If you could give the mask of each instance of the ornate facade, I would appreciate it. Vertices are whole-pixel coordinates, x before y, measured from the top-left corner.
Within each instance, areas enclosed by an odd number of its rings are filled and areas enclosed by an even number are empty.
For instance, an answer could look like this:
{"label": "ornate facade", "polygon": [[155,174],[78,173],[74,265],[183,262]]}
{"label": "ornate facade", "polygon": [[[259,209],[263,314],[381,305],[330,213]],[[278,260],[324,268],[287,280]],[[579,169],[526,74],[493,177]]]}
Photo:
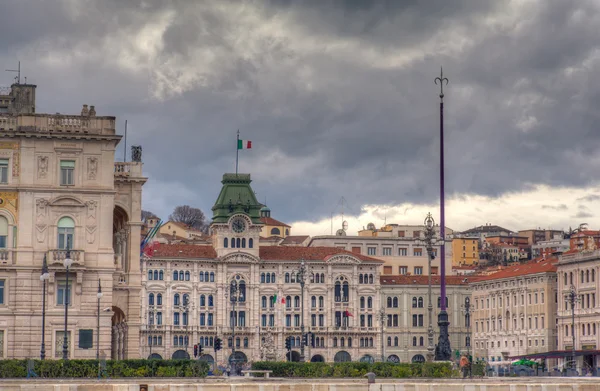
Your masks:
{"label": "ornate facade", "polygon": [[[238,359],[251,361],[269,358],[284,359],[286,338],[293,337],[292,360],[299,360],[302,318],[306,332],[314,333],[314,345],[305,348],[306,361],[376,360],[380,349],[376,341],[380,330],[375,317],[380,304],[379,268],[382,262],[373,258],[330,247],[260,246],[259,236],[261,230],[260,207],[250,186],[250,176],[246,174],[224,174],[223,187],[214,207],[211,228],[213,235],[213,245],[155,245],[149,256],[142,258],[142,331],[139,339],[141,356],[146,357],[153,355],[165,358],[190,356],[194,344],[202,344],[207,359],[222,363],[227,362],[234,348]],[[307,269],[305,289],[303,294],[297,275],[303,261]],[[217,336],[224,340],[223,350],[215,354],[212,347]],[[232,283],[237,287],[236,291],[231,290]]]}
{"label": "ornate facade", "polygon": [[[0,357],[19,358],[40,358],[42,337],[42,302],[46,302],[45,335],[45,358],[62,358],[65,300],[70,306],[67,326],[68,356],[72,358],[94,358],[96,354],[97,317],[100,318],[100,348],[102,356],[119,358],[138,357],[140,288],[139,247],[141,206],[142,162],[114,163],[115,149],[121,138],[115,131],[115,117],[97,116],[93,105],[89,110],[85,104],[80,115],[36,114],[30,110],[0,114],[0,310]],[[49,266],[46,295],[43,297],[43,284],[40,278],[44,258]],[[74,262],[70,269],[68,287],[63,263],[68,249]],[[96,297],[99,281],[103,292],[98,315]],[[25,85],[24,94],[33,98],[35,86]],[[21,89],[16,83],[11,89]]]}

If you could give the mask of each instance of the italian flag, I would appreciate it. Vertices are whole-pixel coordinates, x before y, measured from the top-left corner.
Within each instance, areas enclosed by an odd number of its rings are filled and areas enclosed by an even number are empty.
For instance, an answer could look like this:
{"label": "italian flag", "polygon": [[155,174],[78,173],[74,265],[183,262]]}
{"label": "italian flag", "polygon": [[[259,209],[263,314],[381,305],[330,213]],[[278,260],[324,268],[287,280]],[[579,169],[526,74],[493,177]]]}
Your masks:
{"label": "italian flag", "polygon": [[252,147],[252,142],[248,140],[242,140],[238,139],[237,142],[237,148],[238,150],[243,149],[251,149]]}

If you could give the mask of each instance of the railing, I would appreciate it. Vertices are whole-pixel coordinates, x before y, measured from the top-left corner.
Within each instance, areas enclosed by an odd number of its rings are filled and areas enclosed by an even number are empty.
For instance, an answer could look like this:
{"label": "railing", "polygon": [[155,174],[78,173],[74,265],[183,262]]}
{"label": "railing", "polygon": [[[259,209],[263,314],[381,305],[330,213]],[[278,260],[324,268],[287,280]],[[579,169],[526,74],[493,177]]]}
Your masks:
{"label": "railing", "polygon": [[587,251],[583,251],[578,253],[568,254],[563,254],[560,259],[559,264],[565,264],[583,261],[587,260],[600,259],[600,250],[593,250]]}
{"label": "railing", "polygon": [[[50,263],[62,263],[66,257],[67,250],[63,249],[54,249],[50,251]],[[80,264],[80,265],[84,263],[84,250],[69,250],[71,259],[76,263]]]}
{"label": "railing", "polygon": [[142,163],[138,162],[114,162],[114,175],[117,177],[142,177]]}

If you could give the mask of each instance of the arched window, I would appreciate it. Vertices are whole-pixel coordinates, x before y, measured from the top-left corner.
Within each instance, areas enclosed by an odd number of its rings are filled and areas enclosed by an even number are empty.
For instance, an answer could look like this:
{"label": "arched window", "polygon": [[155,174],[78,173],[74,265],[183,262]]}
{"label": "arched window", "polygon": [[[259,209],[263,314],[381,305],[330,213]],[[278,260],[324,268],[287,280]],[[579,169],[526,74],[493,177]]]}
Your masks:
{"label": "arched window", "polygon": [[373,302],[372,297],[369,296],[367,300],[367,308],[370,308],[368,309],[372,308],[373,304]]}
{"label": "arched window", "polygon": [[[392,346],[392,339],[393,338],[389,337],[387,339],[387,346]],[[361,341],[362,343],[362,339],[361,337]]]}
{"label": "arched window", "polygon": [[174,306],[179,306],[180,304],[180,296],[179,294],[175,294],[174,297]]}
{"label": "arched window", "polygon": [[238,287],[240,295],[239,297],[239,301],[241,302],[245,302],[246,300],[246,287],[245,280],[244,282],[243,280],[239,282]]}
{"label": "arched window", "polygon": [[265,283],[266,282],[265,277],[265,273],[261,273],[260,278],[261,283]]}
{"label": "arched window", "polygon": [[392,299],[391,297],[387,297],[387,306],[388,308],[392,308]]}
{"label": "arched window", "polygon": [[323,296],[319,296],[319,308],[323,308],[324,306],[324,298]]}
{"label": "arched window", "polygon": [[274,272],[272,273],[271,274],[271,281],[272,283],[276,283],[276,279],[275,275],[276,276]]}
{"label": "arched window", "polygon": [[157,270],[154,270],[153,275],[154,279],[153,277],[154,280],[158,280],[159,275]]}
{"label": "arched window", "polygon": [[342,301],[344,302],[348,302],[349,298],[349,285],[347,281],[344,281],[342,285]]}
{"label": "arched window", "polygon": [[189,294],[184,294],[183,297],[183,305],[185,306],[189,305]]}
{"label": "arched window", "polygon": [[362,284],[364,280],[363,279],[363,274],[360,274],[359,277],[359,283]]}
{"label": "arched window", "polygon": [[238,238],[236,240],[236,246],[237,248],[241,248],[241,240],[242,239]]}
{"label": "arched window", "polygon": [[184,271],[179,271],[179,279],[180,281],[184,281]]}
{"label": "arched window", "polygon": [[423,297],[419,297],[418,300],[418,308],[423,308],[424,306]]}
{"label": "arched window", "polygon": [[210,272],[210,282],[215,282],[215,274],[214,272]]}
{"label": "arched window", "polygon": [[341,302],[341,285],[340,281],[336,281],[334,289],[335,302]]}
{"label": "arched window", "polygon": [[393,307],[396,308],[398,307],[398,299],[399,298],[395,297],[393,299]]}
{"label": "arched window", "polygon": [[204,273],[204,280],[205,282],[209,282],[209,272],[207,271],[205,272]]}
{"label": "arched window", "polygon": [[272,228],[271,231],[271,235],[280,235],[280,230],[277,228]]}
{"label": "arched window", "polygon": [[292,304],[292,300],[291,296],[287,296],[286,299],[286,308],[291,308]]}
{"label": "arched window", "polygon": [[423,346],[424,344],[424,339],[425,338],[421,337],[419,339],[419,346]]}
{"label": "arched window", "polygon": [[241,246],[242,248],[246,248],[246,239],[244,238],[243,237],[241,242],[242,244]]}
{"label": "arched window", "polygon": [[214,306],[213,295],[209,295],[208,298],[208,305],[209,307],[213,307]]}
{"label": "arched window", "polygon": [[262,296],[261,300],[262,304],[262,308],[266,308],[267,306],[267,298],[266,296]]}
{"label": "arched window", "polygon": [[566,272],[564,274],[564,285],[567,285],[568,283],[568,276]]}
{"label": "arched window", "polygon": [[201,271],[199,274],[199,280],[200,282],[204,282],[204,273]]}
{"label": "arched window", "polygon": [[289,283],[290,281],[290,274],[286,272],[285,275],[285,283]]}
{"label": "arched window", "polygon": [[228,248],[228,239],[226,236],[224,239],[224,248]]}
{"label": "arched window", "polygon": [[585,282],[584,276],[584,272],[583,270],[580,272],[581,276],[580,281],[581,283]]}
{"label": "arched window", "polygon": [[266,273],[266,283],[271,283],[271,275],[270,273]]}
{"label": "arched window", "polygon": [[253,248],[253,239],[251,238],[249,238],[248,242],[248,246],[249,248]]}
{"label": "arched window", "polygon": [[236,247],[236,243],[235,238],[231,238],[231,248],[235,248]]}
{"label": "arched window", "polygon": [[590,282],[590,272],[588,269],[586,272],[586,282]]}
{"label": "arched window", "polygon": [[190,273],[191,272],[187,271],[185,273],[185,279],[186,281],[190,281]]}
{"label": "arched window", "polygon": [[338,343],[338,341],[337,337],[334,337],[333,340],[333,347],[337,347]]}
{"label": "arched window", "polygon": [[160,270],[159,273],[159,280],[164,280],[164,274],[162,270]]}
{"label": "arched window", "polygon": [[152,280],[153,279],[153,275],[152,270],[149,270],[148,273],[148,280]]}
{"label": "arched window", "polygon": [[394,338],[394,346],[398,346],[399,342],[399,340],[397,336]]}
{"label": "arched window", "polygon": [[204,294],[200,296],[200,306],[202,307],[206,306],[206,297]]}
{"label": "arched window", "polygon": [[294,306],[295,308],[299,308],[300,306],[300,298],[299,296],[295,296],[294,299]]}
{"label": "arched window", "polygon": [[340,347],[345,347],[345,339],[346,338],[342,337],[340,339]]}
{"label": "arched window", "polygon": [[347,340],[348,344],[348,347],[352,347],[352,337],[348,337],[348,342]]}
{"label": "arched window", "polygon": [[178,280],[178,273],[177,271],[173,271],[173,280],[176,281]]}
{"label": "arched window", "polygon": [[417,337],[413,337],[413,346],[417,346]]}
{"label": "arched window", "polygon": [[[73,219],[69,217],[62,217],[58,222],[58,248],[60,249],[73,248],[74,240],[74,234],[75,224]],[[6,233],[5,238],[8,233],[8,223],[5,217],[2,217],[6,223]],[[2,234],[0,231],[0,237]],[[5,245],[3,248],[7,247]]]}
{"label": "arched window", "polygon": [[154,305],[154,299],[155,297],[153,293],[150,293],[148,297],[148,304],[150,305]]}
{"label": "arched window", "polygon": [[465,341],[465,345],[466,347],[470,347],[471,343],[471,338],[468,336],[466,336]]}
{"label": "arched window", "polygon": [[417,299],[418,298],[414,297],[412,299],[412,308],[417,308]]}
{"label": "arched window", "polygon": [[160,306],[162,305],[162,294],[158,293],[157,296],[157,305]]}
{"label": "arched window", "polygon": [[374,282],[373,274],[370,274],[369,277],[369,284],[373,284]]}
{"label": "arched window", "polygon": [[365,299],[362,295],[360,298],[360,308],[363,309],[365,308]]}
{"label": "arched window", "polygon": [[316,307],[316,296],[312,296],[311,299],[311,307],[314,308]]}

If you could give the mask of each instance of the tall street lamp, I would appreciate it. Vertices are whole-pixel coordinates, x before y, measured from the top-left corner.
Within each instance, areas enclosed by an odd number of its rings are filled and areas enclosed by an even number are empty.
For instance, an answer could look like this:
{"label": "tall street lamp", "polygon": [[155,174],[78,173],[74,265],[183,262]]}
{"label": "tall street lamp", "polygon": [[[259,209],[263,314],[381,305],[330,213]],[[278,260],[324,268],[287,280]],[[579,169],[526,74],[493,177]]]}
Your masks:
{"label": "tall street lamp", "polygon": [[434,358],[434,349],[435,351],[434,342],[433,317],[432,285],[432,260],[435,259],[434,248],[438,241],[435,236],[435,222],[430,212],[428,214],[424,222],[425,229],[424,232],[424,240],[428,257],[428,336],[427,357],[427,361],[431,362]]}
{"label": "tall street lamp", "polygon": [[382,306],[383,307],[379,310],[378,317],[379,317],[381,330],[380,329],[381,335],[380,334],[381,342],[381,362],[385,362],[384,337],[384,326],[386,318],[386,313],[384,307]]}
{"label": "tall street lamp", "polygon": [[567,298],[571,306],[571,315],[572,325],[571,329],[572,339],[572,366],[574,370],[576,367],[576,343],[575,320],[575,303],[579,301],[576,289],[574,285],[571,285],[568,294]]}
{"label": "tall street lamp", "polygon": [[70,299],[71,290],[69,286],[69,269],[73,262],[70,256],[70,247],[67,243],[67,247],[65,257],[63,264],[66,269],[66,282],[64,303],[65,305],[64,330],[63,347],[63,360],[68,360],[68,331],[67,329],[68,315],[69,297]]}
{"label": "tall street lamp", "polygon": [[100,357],[99,353],[100,327],[100,302],[103,295],[101,288],[101,281],[102,280],[98,279],[97,305],[97,322],[96,345],[96,359],[98,362],[98,378],[100,378],[101,374]]}
{"label": "tall street lamp", "polygon": [[440,180],[440,236],[441,240],[440,251],[440,267],[441,271],[440,275],[441,281],[440,287],[441,295],[440,311],[438,317],[438,325],[440,329],[439,341],[436,348],[435,359],[438,361],[449,361],[451,358],[451,349],[448,332],[449,322],[446,307],[445,256],[445,205],[444,182],[444,145],[443,122],[443,96],[444,98],[443,88],[444,82],[448,85],[448,78],[443,76],[443,70],[441,69],[440,76],[433,79],[436,85],[439,80],[440,88]]}
{"label": "tall street lamp", "polygon": [[299,282],[301,287],[301,345],[300,347],[301,349],[299,361],[304,363],[305,359],[304,351],[307,340],[305,333],[304,318],[304,293],[306,281],[309,277],[309,270],[306,265],[304,260],[301,260],[301,264],[297,271],[292,272],[295,273],[297,282]]}
{"label": "tall street lamp", "polygon": [[232,341],[230,362],[231,368],[231,373],[237,374],[236,366],[235,347],[235,327],[237,323],[237,316],[235,306],[237,301],[244,301],[244,296],[240,289],[239,284],[234,280],[232,280],[229,287],[229,292],[225,292],[225,297],[229,296],[230,301],[232,305],[232,314],[230,317],[231,326],[232,330]]}
{"label": "tall street lamp", "polygon": [[472,379],[472,359],[473,355],[471,351],[471,342],[470,325],[471,321],[470,317],[471,315],[471,311],[470,298],[466,296],[464,307],[465,321],[465,325],[467,330],[467,334],[468,338],[466,340],[466,344],[467,354],[469,362],[469,374]]}
{"label": "tall street lamp", "polygon": [[42,335],[41,346],[40,359],[43,360],[45,359],[45,321],[46,299],[46,283],[49,278],[49,275],[46,255],[45,253],[43,261],[42,272],[40,276],[40,280],[42,281],[43,285],[43,293],[42,298],[43,302],[42,315]]}

